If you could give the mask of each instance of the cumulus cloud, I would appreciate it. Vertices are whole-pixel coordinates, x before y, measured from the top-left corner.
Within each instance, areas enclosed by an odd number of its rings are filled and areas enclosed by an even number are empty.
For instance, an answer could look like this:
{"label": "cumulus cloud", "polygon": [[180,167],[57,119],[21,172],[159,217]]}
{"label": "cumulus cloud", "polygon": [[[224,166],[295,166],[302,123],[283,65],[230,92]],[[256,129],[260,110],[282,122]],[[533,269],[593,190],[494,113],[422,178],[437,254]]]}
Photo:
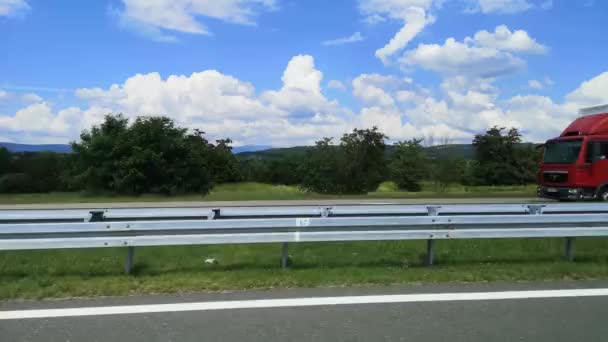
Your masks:
{"label": "cumulus cloud", "polygon": [[12,115],[0,115],[0,131],[37,133],[41,141],[67,141],[78,137],[79,132],[101,122],[106,113],[122,113],[128,117],[143,115],[165,115],[171,117],[180,125],[191,128],[200,128],[209,133],[212,139],[228,136],[239,144],[269,144],[276,146],[312,143],[323,136],[337,136],[353,128],[354,118],[350,110],[339,105],[338,101],[328,100],[321,91],[322,73],[315,66],[312,56],[300,55],[292,58],[285,69],[282,79],[284,85],[279,89],[257,93],[255,87],[250,83],[214,70],[207,70],[189,75],[172,75],[164,79],[157,73],[137,74],[128,78],[122,83],[103,88],[83,88],[75,90],[75,95],[86,104],[81,107],[56,108],[50,103],[42,102],[29,105]]}
{"label": "cumulus cloud", "polygon": [[[429,25],[433,24],[436,18],[428,12],[435,8],[441,8],[447,0],[359,0],[359,11],[364,17],[363,21],[369,25],[373,25],[390,19],[404,22],[403,26],[385,46],[376,50],[375,55],[385,64],[390,63],[390,57],[404,48]],[[543,46],[530,39],[524,31],[516,31],[512,33],[504,26],[493,33],[485,32],[480,32],[480,40],[487,46],[507,50],[514,49],[519,52],[524,48],[527,52],[540,53],[545,51]],[[465,4],[465,13],[476,13],[480,12],[486,14],[492,13],[511,14],[525,11],[537,7],[543,9],[552,8],[552,0],[546,0],[537,6],[526,0],[459,0]]]}
{"label": "cumulus cloud", "polygon": [[578,107],[586,107],[604,104],[608,103],[608,92],[605,90],[608,89],[608,70],[595,77],[584,82],[575,90],[566,95],[567,101]]}
{"label": "cumulus cloud", "polygon": [[60,133],[63,127],[60,123],[59,115],[55,116],[49,104],[45,103],[36,103],[28,106],[17,111],[13,117],[0,117],[0,127],[4,129],[12,131],[35,132],[41,132]]}
{"label": "cumulus cloud", "polygon": [[512,31],[505,25],[501,25],[496,27],[493,33],[485,30],[479,31],[475,34],[473,38],[468,38],[469,42],[472,42],[478,46],[494,48],[499,50],[526,53],[534,53],[541,54],[546,52],[547,48],[529,36],[527,32],[523,30],[518,30]]}
{"label": "cumulus cloud", "polygon": [[528,87],[531,89],[537,90],[541,90],[544,88],[544,84],[541,81],[537,80],[529,80],[528,83]]}
{"label": "cumulus cloud", "polygon": [[511,14],[517,13],[521,12],[526,11],[534,7],[532,3],[527,0],[468,0],[469,5],[465,11],[471,13],[476,13],[480,12],[486,14],[490,13]]}
{"label": "cumulus cloud", "polygon": [[300,115],[310,116],[317,113],[326,114],[339,112],[340,108],[337,102],[328,100],[321,92],[321,82],[323,78],[323,73],[315,67],[314,58],[309,55],[299,55],[292,58],[288,64],[282,76],[283,85],[281,89],[276,91],[267,91],[261,94],[261,99],[272,108],[282,111]]}
{"label": "cumulus cloud", "polygon": [[433,2],[432,0],[359,0],[359,6],[360,12],[366,16],[366,21],[370,23],[376,23],[387,18],[402,21],[404,25],[385,46],[377,50],[375,54],[383,63],[387,64],[389,57],[406,47],[410,41],[416,37],[426,26],[432,24],[436,19],[427,13]]}
{"label": "cumulus cloud", "polygon": [[329,88],[341,90],[345,90],[346,88],[346,87],[343,82],[342,82],[338,80],[331,80],[327,83],[327,87]]}
{"label": "cumulus cloud", "polygon": [[400,80],[393,76],[382,75],[378,74],[361,74],[352,81],[353,95],[367,105],[370,105],[382,107],[389,107],[394,105],[394,101],[393,98],[386,89],[399,84]]}
{"label": "cumulus cloud", "polygon": [[540,90],[544,89],[553,85],[554,83],[550,78],[546,77],[542,80],[539,80],[535,79],[529,80],[526,87],[522,87],[525,89]]}
{"label": "cumulus cloud", "polygon": [[608,71],[583,82],[558,102],[544,96],[521,94],[503,99],[494,78],[454,75],[446,76],[436,93],[422,88],[411,79],[374,73],[362,74],[352,80],[353,97],[360,100],[361,108],[355,112],[334,100],[328,99],[322,92],[323,73],[317,69],[312,56],[298,55],[291,59],[283,72],[282,85],[279,89],[258,92],[253,84],[215,70],[206,70],[188,75],[173,75],[163,78],[157,73],[132,75],[123,82],[103,88],[83,88],[75,91],[83,106],[62,108],[48,102],[40,101],[26,105],[12,114],[0,115],[0,134],[19,137],[20,141],[66,142],[77,138],[81,130],[102,122],[104,114],[121,112],[130,118],[139,115],[166,115],[176,120],[177,124],[190,128],[199,128],[208,133],[211,139],[230,137],[238,144],[262,144],[280,146],[310,144],[324,136],[337,137],[355,127],[362,128],[377,126],[394,140],[433,136],[439,143],[443,138],[455,142],[469,142],[473,135],[495,125],[520,128],[527,140],[540,141],[559,134],[561,129],[576,116],[579,108],[608,102]]}
{"label": "cumulus cloud", "polygon": [[468,39],[464,43],[456,41],[454,38],[448,38],[443,45],[435,44],[420,44],[417,48],[407,51],[399,61],[405,66],[419,66],[426,69],[448,75],[464,74],[473,77],[494,77],[514,72],[519,70],[525,67],[525,62],[521,58],[517,57],[510,53],[493,48],[480,46],[473,46]]}
{"label": "cumulus cloud", "polygon": [[276,8],[276,0],[228,0],[218,1],[196,0],[158,0],[154,1],[142,0],[122,0],[124,7],[118,14],[121,21],[126,26],[137,30],[149,36],[153,36],[161,40],[175,40],[175,37],[164,33],[163,30],[175,31],[184,33],[209,35],[210,33],[206,25],[200,21],[200,17],[206,17],[220,20],[231,23],[245,25],[255,25],[255,18],[262,11]]}
{"label": "cumulus cloud", "polygon": [[31,8],[28,3],[24,0],[0,0],[0,17],[13,17],[21,15],[26,12],[30,10]]}
{"label": "cumulus cloud", "polygon": [[38,95],[34,93],[28,93],[21,95],[21,99],[26,102],[41,102],[43,99]]}
{"label": "cumulus cloud", "polygon": [[10,95],[9,93],[1,89],[0,90],[0,102],[7,101],[5,100],[9,99]]}
{"label": "cumulus cloud", "polygon": [[327,46],[331,46],[349,44],[359,42],[364,40],[365,39],[361,34],[360,32],[356,32],[351,35],[351,36],[330,40],[324,41],[321,45]]}
{"label": "cumulus cloud", "polygon": [[170,114],[180,122],[186,123],[201,116],[209,120],[220,120],[227,117],[234,118],[257,118],[270,115],[282,114],[265,106],[260,100],[255,97],[255,90],[252,84],[221,73],[215,70],[207,70],[189,75],[171,75],[164,81],[158,73],[138,74],[129,78],[122,84],[114,84],[107,89],[93,88],[78,89],[75,95],[96,105],[115,108],[119,111],[136,115]]}
{"label": "cumulus cloud", "polygon": [[548,49],[537,42],[524,30],[511,31],[506,25],[499,25],[493,33],[484,30],[476,32],[473,37],[465,37],[461,42],[452,37],[448,38],[443,44],[419,44],[416,48],[406,51],[399,60],[403,69],[407,70],[414,66],[417,66],[449,76],[461,75],[470,78],[492,78],[516,72],[527,66],[525,62],[518,54],[529,53],[543,53]]}

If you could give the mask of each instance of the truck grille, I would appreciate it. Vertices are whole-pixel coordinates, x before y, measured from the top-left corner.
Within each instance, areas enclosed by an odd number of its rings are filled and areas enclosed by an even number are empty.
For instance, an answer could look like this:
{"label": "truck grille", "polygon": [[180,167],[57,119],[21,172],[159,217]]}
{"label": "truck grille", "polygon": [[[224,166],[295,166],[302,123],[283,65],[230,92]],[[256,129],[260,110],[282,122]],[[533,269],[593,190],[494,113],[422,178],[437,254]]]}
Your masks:
{"label": "truck grille", "polygon": [[544,182],[553,183],[566,183],[568,180],[568,173],[566,172],[544,172],[543,175],[543,180]]}

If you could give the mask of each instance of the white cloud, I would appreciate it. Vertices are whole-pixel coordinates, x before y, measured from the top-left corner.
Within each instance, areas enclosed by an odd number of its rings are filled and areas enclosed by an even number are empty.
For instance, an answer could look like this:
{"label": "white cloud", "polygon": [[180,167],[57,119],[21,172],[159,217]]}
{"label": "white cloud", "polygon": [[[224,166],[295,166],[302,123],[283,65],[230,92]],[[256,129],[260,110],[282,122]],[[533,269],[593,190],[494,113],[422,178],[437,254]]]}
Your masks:
{"label": "white cloud", "polygon": [[46,103],[37,103],[28,106],[17,111],[14,117],[0,117],[0,128],[12,131],[39,132],[49,131],[54,132],[54,127],[53,123],[56,119],[52,112],[50,105]]}
{"label": "white cloud", "polygon": [[383,107],[389,107],[394,105],[394,101],[393,98],[386,89],[397,85],[402,82],[394,76],[389,76],[377,74],[361,74],[352,81],[353,95],[367,105]]}
{"label": "white cloud", "polygon": [[566,95],[566,100],[579,108],[600,105],[608,103],[608,92],[605,90],[608,89],[608,70],[591,79],[584,82],[575,90]]}
{"label": "white cloud", "polygon": [[197,0],[123,0],[124,8],[119,14],[121,21],[126,25],[141,31],[145,34],[155,36],[161,40],[175,40],[172,36],[164,34],[161,30],[167,30],[195,34],[210,34],[209,30],[198,18],[206,17],[243,25],[254,25],[256,16],[262,11],[276,8],[276,0],[227,0],[219,1]]}
{"label": "white cloud", "polygon": [[396,20],[403,21],[404,25],[385,46],[377,50],[375,54],[383,63],[387,64],[389,57],[406,47],[409,42],[413,39],[428,25],[432,24],[436,19],[427,13],[433,2],[432,0],[359,0],[359,8],[361,13],[366,16],[368,22],[377,22],[387,17]]}
{"label": "white cloud", "polygon": [[433,44],[420,44],[417,48],[407,51],[399,61],[405,66],[419,66],[426,69],[448,75],[466,75],[470,77],[494,77],[514,72],[522,69],[525,65],[524,61],[508,52],[502,51],[495,48],[476,46],[470,45],[470,40],[467,40],[463,43],[457,41],[453,38],[448,38],[443,45]]}
{"label": "white cloud", "polygon": [[364,23],[370,26],[373,26],[379,23],[387,21],[386,20],[386,18],[378,14],[375,14],[365,17],[363,20]]}
{"label": "white cloud", "polygon": [[522,12],[533,8],[533,4],[526,0],[469,0],[469,6],[466,11],[471,13],[475,13],[480,12],[486,14],[490,13],[511,14]]}
{"label": "white cloud", "polygon": [[511,31],[506,25],[499,25],[493,33],[484,30],[476,32],[473,38],[467,36],[461,43],[454,38],[448,38],[443,45],[437,44],[419,44],[417,48],[406,51],[399,61],[404,69],[417,66],[447,75],[461,75],[471,78],[491,78],[515,72],[525,67],[526,62],[515,54],[518,53],[543,53],[548,49],[529,36],[527,32],[522,30]]}
{"label": "white cloud", "polygon": [[537,80],[529,80],[528,83],[528,88],[536,90],[540,90],[544,89],[544,85],[541,81]]}
{"label": "white cloud", "polygon": [[536,53],[541,54],[546,52],[547,48],[529,36],[527,32],[523,30],[517,30],[512,32],[506,25],[501,25],[496,27],[493,33],[483,30],[477,32],[472,40],[469,38],[470,41],[479,46],[494,48],[499,50],[524,53]]}
{"label": "white cloud", "polygon": [[346,88],[346,86],[341,81],[337,80],[331,80],[327,83],[327,87],[330,88],[341,90],[345,90]]}
{"label": "white cloud", "polygon": [[416,103],[420,103],[424,101],[424,96],[414,91],[406,90],[401,90],[396,92],[395,97],[399,102],[403,104]]}
{"label": "white cloud", "polygon": [[23,101],[30,102],[41,102],[43,99],[38,95],[34,93],[27,93],[20,96]]}
{"label": "white cloud", "polygon": [[44,99],[38,95],[34,93],[17,94],[15,93],[8,92],[4,90],[0,89],[0,103],[3,102],[13,101],[17,100],[17,102],[27,102],[31,103],[36,102],[40,102]]}
{"label": "white cloud", "polygon": [[[179,125],[190,128],[199,128],[208,133],[210,139],[230,137],[238,144],[263,144],[277,146],[310,144],[324,136],[338,137],[356,127],[360,128],[379,127],[394,140],[433,136],[439,142],[444,138],[457,142],[469,142],[473,135],[495,125],[521,128],[527,140],[538,141],[558,135],[565,125],[576,116],[579,108],[608,102],[608,71],[583,82],[560,101],[555,101],[550,98],[526,93],[503,99],[494,79],[478,72],[469,73],[445,72],[446,76],[438,89],[432,92],[415,83],[412,79],[373,73],[359,75],[352,80],[353,97],[361,101],[362,107],[356,113],[334,100],[328,100],[322,91],[323,73],[315,67],[315,59],[307,54],[292,57],[283,72],[281,88],[273,90],[257,91],[253,84],[215,70],[206,70],[188,75],[173,75],[163,78],[157,73],[136,74],[119,83],[102,88],[80,88],[74,93],[83,103],[81,107],[55,108],[51,102],[36,101],[8,115],[0,115],[0,133],[14,140],[26,141],[63,142],[78,138],[80,131],[100,122],[106,113],[124,113],[128,118],[140,115],[165,115],[174,119]],[[472,46],[460,43],[468,49],[484,49],[506,53],[492,48]],[[538,79],[540,83],[549,84],[546,79]],[[461,65],[467,65],[463,62],[450,67],[455,68]],[[330,81],[327,86],[341,84]]]}
{"label": "white cloud", "polygon": [[263,93],[260,98],[272,108],[296,114],[312,115],[318,113],[334,113],[340,110],[338,103],[335,101],[330,101],[321,93],[321,82],[323,78],[323,73],[315,67],[313,57],[309,55],[299,55],[293,57],[288,64],[282,76],[283,85],[281,89],[277,91],[267,91]]}
{"label": "white cloud", "polygon": [[[390,19],[404,22],[403,26],[384,47],[376,50],[375,54],[385,65],[390,62],[389,58],[393,55],[406,47],[425,27],[434,23],[436,18],[428,12],[435,8],[440,9],[447,0],[359,0],[359,10],[364,17],[364,22],[371,26]],[[484,31],[480,32],[480,39],[490,47],[500,48],[504,50],[522,51],[523,48],[526,52],[540,53],[544,52],[544,47],[528,37],[526,31],[517,31],[513,33],[503,31],[507,26],[503,26],[493,34]],[[538,6],[534,5],[527,0],[459,0],[467,6],[464,12],[473,13],[481,12],[485,14],[492,13],[513,14],[537,7],[542,9],[552,8],[552,0],[546,0]]]}
{"label": "white cloud", "polygon": [[30,10],[31,8],[28,3],[24,0],[0,0],[0,17],[13,17],[18,16]]}
{"label": "white cloud", "polygon": [[558,135],[568,123],[577,117],[579,108],[608,103],[608,96],[604,90],[608,85],[608,71],[582,83],[579,87],[566,95],[562,102],[555,102],[551,98],[544,96],[522,94],[514,96],[505,100],[500,100],[498,90],[487,85],[470,83],[466,84],[457,79],[447,80],[442,86],[445,92],[445,98],[439,100],[429,96],[422,102],[418,101],[414,107],[406,111],[410,123],[417,127],[423,127],[435,124],[444,124],[451,128],[472,134],[481,132],[490,127],[496,125],[506,127],[517,127],[524,133],[524,137],[529,141],[539,142]]}
{"label": "white cloud", "polygon": [[328,40],[323,42],[322,45],[327,46],[331,46],[347,44],[363,41],[364,39],[360,32],[356,32],[351,35],[352,36],[340,38],[332,40]]}
{"label": "white cloud", "polygon": [[67,141],[77,138],[80,131],[101,122],[106,113],[121,113],[131,118],[140,115],[165,115],[171,117],[181,126],[192,128],[200,128],[207,132],[212,139],[228,136],[240,144],[270,144],[274,146],[284,146],[296,144],[309,144],[324,136],[337,136],[353,128],[354,119],[351,112],[334,101],[327,100],[321,91],[322,73],[314,67],[314,60],[311,56],[301,55],[293,57],[287,66],[282,77],[283,85],[279,90],[264,91],[258,96],[252,84],[214,70],[207,70],[189,75],[172,75],[163,80],[158,73],[137,74],[120,83],[105,88],[83,88],[75,91],[76,96],[87,104],[81,108],[75,107],[56,109],[48,102],[32,104],[18,111],[12,116],[0,115],[0,131],[35,133],[41,141]]}
{"label": "white cloud", "polygon": [[194,73],[189,76],[179,75],[171,75],[164,81],[158,73],[138,74],[127,79],[123,84],[110,86],[107,90],[97,88],[77,89],[76,95],[98,106],[116,108],[117,111],[135,115],[170,115],[183,123],[202,117],[211,120],[220,120],[224,118],[257,118],[280,113],[265,106],[255,96],[255,90],[252,84],[241,81],[231,76],[225,75],[215,70],[207,70],[202,72]]}
{"label": "white cloud", "polygon": [[5,101],[9,99],[10,95],[9,93],[1,89],[0,90],[0,102],[1,102]]}
{"label": "white cloud", "polygon": [[541,90],[551,86],[555,83],[548,77],[543,78],[545,79],[539,80],[535,79],[529,80],[527,86],[521,88],[526,89]]}

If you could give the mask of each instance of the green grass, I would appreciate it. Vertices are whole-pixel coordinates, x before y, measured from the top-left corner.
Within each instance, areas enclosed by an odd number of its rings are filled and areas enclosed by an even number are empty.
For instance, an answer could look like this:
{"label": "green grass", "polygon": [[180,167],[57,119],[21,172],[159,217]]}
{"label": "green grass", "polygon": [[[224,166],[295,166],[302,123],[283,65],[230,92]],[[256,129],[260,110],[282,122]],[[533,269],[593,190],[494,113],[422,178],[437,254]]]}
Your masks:
{"label": "green grass", "polygon": [[244,183],[222,184],[218,185],[206,196],[194,194],[175,196],[167,196],[146,194],[137,196],[88,195],[76,192],[68,193],[14,194],[0,194],[0,204],[53,203],[90,203],[113,202],[150,202],[173,201],[225,201],[248,200],[295,200],[318,199],[337,199],[342,198],[359,199],[398,198],[453,198],[498,197],[535,197],[536,185],[520,186],[478,187],[466,187],[459,185],[451,186],[443,192],[436,192],[431,184],[424,182],[422,192],[409,192],[399,191],[392,182],[384,182],[379,186],[377,191],[363,195],[326,195],[303,192],[296,186],[274,185],[258,183]]}
{"label": "green grass", "polygon": [[[576,239],[576,262],[568,262],[563,259],[564,239],[469,240],[436,241],[436,266],[423,267],[425,241],[395,242],[374,242],[290,244],[290,268],[284,271],[279,268],[281,244],[245,245],[228,245],[136,248],[135,271],[130,275],[123,274],[122,270],[126,249],[104,249],[0,252],[0,299],[117,295],[286,287],[346,286],[380,284],[454,282],[556,280],[560,279],[595,279],[608,277],[608,239],[600,238]],[[204,263],[205,258],[216,258],[219,262],[213,265]]]}
{"label": "green grass", "polygon": [[[136,266],[131,276],[121,273],[126,249],[104,249],[0,252],[0,299],[19,298],[36,298],[157,293],[283,287],[341,286],[419,282],[569,279],[607,278],[608,239],[577,239],[578,260],[574,264],[562,260],[563,240],[547,240],[437,241],[437,265],[430,268],[422,266],[424,242],[373,242],[294,244],[290,246],[291,268],[283,272],[279,267],[280,245],[236,245],[138,248],[136,252]],[[207,196],[193,195],[169,197],[154,195],[130,196],[88,196],[78,193],[67,193],[0,195],[0,203],[124,202],[147,201],[169,201],[279,200],[349,198],[434,198],[457,197],[534,197],[535,186],[511,187],[473,187],[451,186],[444,192],[436,192],[431,184],[425,183],[421,192],[415,193],[401,192],[389,181],[381,184],[376,192],[358,196],[331,196],[301,192],[297,187],[250,183],[227,184],[219,185]],[[215,258],[220,262],[215,265],[204,264],[205,258]]]}

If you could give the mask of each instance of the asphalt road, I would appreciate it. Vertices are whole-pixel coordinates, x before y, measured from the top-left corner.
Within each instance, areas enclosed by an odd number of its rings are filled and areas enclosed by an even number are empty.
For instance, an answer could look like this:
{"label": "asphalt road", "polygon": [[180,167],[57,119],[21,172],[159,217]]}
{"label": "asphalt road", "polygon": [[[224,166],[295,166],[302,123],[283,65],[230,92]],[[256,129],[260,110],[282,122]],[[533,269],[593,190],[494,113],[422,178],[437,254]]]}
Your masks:
{"label": "asphalt road", "polygon": [[38,204],[6,204],[0,205],[0,209],[90,209],[101,208],[105,209],[112,208],[144,208],[177,207],[223,207],[246,206],[287,206],[310,205],[346,205],[369,204],[476,204],[537,203],[554,202],[554,201],[536,198],[525,198],[429,198],[407,199],[363,199],[305,200],[275,200],[253,201],[193,201],[159,202],[123,202],[101,203],[68,203]]}
{"label": "asphalt road", "polygon": [[[0,302],[0,340],[5,341],[237,341],[465,341],[527,341],[540,342],[607,341],[608,281],[588,282],[538,283],[516,284],[432,285],[342,289],[281,290],[169,296],[155,296],[36,302]],[[345,305],[285,306],[266,308],[241,308],[204,311],[171,311],[100,315],[99,307],[116,306],[133,309],[133,305],[202,302],[206,305],[219,301],[228,301],[246,306],[252,303],[293,298],[304,301],[331,296],[370,296],[384,298],[396,294],[431,294],[431,301],[354,304]],[[539,298],[498,299],[490,300],[439,300],[446,294],[451,297],[504,293],[517,297],[524,291],[544,292],[548,289],[558,289],[567,291],[547,291],[560,293],[576,289],[599,289],[603,295],[560,298],[556,293]],[[2,319],[2,313],[24,310],[87,307],[89,316],[15,319]],[[60,310],[59,316],[69,311]]]}

